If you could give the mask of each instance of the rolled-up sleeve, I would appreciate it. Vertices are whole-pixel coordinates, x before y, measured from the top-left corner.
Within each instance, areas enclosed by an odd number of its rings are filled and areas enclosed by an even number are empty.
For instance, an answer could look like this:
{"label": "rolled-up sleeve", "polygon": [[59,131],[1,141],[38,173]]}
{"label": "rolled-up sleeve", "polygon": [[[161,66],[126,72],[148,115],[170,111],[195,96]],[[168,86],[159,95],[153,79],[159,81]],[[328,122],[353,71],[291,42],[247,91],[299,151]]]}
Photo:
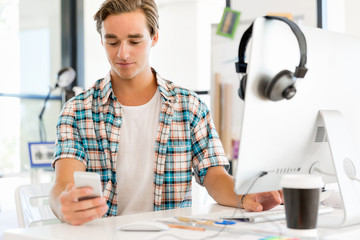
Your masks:
{"label": "rolled-up sleeve", "polygon": [[201,100],[195,98],[190,103],[193,114],[192,122],[191,123],[192,129],[191,136],[193,155],[193,162],[192,160],[196,181],[201,185],[202,185],[208,169],[209,167],[220,166],[224,166],[228,171],[229,167],[229,162],[226,156],[221,142],[217,133],[210,114],[207,107]]}
{"label": "rolled-up sleeve", "polygon": [[60,115],[56,128],[56,136],[57,136],[54,153],[54,159],[51,165],[54,167],[57,160],[64,158],[69,158],[76,159],[82,162],[86,165],[87,161],[87,155],[82,142],[75,115],[76,110],[74,107],[73,101],[68,101],[65,105]]}

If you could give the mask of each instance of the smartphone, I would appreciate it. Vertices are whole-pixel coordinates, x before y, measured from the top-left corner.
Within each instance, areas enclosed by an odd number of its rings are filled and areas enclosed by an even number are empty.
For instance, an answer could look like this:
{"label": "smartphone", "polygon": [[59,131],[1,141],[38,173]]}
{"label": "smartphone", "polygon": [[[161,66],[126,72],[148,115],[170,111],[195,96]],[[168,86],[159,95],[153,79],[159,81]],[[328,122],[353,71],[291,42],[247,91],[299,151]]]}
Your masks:
{"label": "smartphone", "polygon": [[97,197],[102,197],[102,191],[101,186],[100,175],[97,173],[93,172],[89,172],[75,171],[74,174],[74,179],[75,185],[77,188],[90,187],[93,189],[93,194],[85,197],[79,198],[79,201],[87,199],[89,199]]}

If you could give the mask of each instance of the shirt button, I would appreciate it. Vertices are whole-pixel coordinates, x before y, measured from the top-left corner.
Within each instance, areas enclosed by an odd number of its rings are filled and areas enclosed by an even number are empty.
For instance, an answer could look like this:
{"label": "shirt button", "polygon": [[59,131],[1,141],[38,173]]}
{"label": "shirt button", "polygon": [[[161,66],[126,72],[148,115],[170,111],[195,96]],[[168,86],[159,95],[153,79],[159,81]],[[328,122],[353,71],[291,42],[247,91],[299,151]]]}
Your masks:
{"label": "shirt button", "polygon": [[112,149],[111,147],[111,151],[114,152],[117,150],[113,147]]}
{"label": "shirt button", "polygon": [[119,120],[116,121],[118,125],[119,124],[122,122]]}

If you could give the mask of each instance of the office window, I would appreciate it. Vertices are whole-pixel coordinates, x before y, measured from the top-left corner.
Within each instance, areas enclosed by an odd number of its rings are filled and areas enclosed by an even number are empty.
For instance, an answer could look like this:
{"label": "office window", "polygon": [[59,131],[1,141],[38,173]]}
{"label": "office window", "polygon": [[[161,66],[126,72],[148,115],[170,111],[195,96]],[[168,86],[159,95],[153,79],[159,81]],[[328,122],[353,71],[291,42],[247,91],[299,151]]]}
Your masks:
{"label": "office window", "polygon": [[[1,0],[0,5],[0,35],[1,39],[0,50],[0,109],[2,113],[0,120],[0,174],[13,173],[19,172],[30,168],[30,162],[28,150],[28,142],[40,141],[38,116],[42,107],[50,86],[54,86],[56,79],[56,74],[61,68],[61,55],[60,0]],[[49,100],[44,115],[44,122],[47,135],[45,141],[55,141],[55,127],[58,115],[61,109],[61,103],[60,92],[53,91],[53,96],[57,96]]]}

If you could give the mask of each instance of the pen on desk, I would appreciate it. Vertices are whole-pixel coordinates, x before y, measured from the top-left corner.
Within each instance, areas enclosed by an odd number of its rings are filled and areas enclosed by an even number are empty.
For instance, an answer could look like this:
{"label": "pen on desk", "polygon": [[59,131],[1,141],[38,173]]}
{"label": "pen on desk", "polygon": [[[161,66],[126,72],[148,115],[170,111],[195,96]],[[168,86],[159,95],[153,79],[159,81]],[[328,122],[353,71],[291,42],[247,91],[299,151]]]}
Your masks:
{"label": "pen on desk", "polygon": [[181,222],[185,222],[189,223],[191,222],[202,225],[213,225],[214,223],[214,221],[206,219],[201,219],[186,217],[176,217],[177,220]]}
{"label": "pen on desk", "polygon": [[205,228],[192,226],[187,226],[175,224],[166,224],[171,228],[178,228],[191,230],[200,231],[205,231]]}

